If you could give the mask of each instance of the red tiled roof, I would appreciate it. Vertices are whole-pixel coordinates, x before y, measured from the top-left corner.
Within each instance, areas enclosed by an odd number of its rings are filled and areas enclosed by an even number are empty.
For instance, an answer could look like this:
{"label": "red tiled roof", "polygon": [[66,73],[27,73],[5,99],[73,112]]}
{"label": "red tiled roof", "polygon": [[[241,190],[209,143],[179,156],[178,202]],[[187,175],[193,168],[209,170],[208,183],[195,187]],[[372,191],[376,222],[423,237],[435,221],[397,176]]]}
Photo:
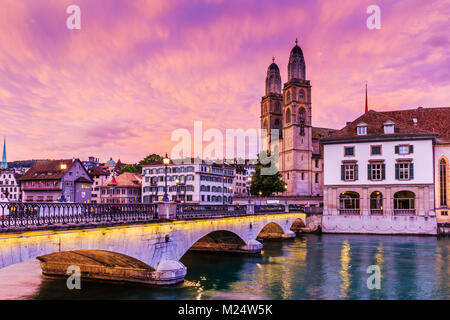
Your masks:
{"label": "red tiled roof", "polygon": [[[365,139],[373,137],[387,137],[410,136],[433,135],[435,132],[424,130],[417,126],[410,125],[403,122],[394,117],[381,112],[377,112],[373,110],[369,110],[354,121],[349,123],[342,129],[338,131],[331,136],[327,138],[322,139],[323,142],[332,141],[336,139],[347,139],[351,138],[360,139]],[[390,134],[384,134],[384,123],[389,120],[394,122],[394,133]],[[361,123],[367,124],[367,135],[357,135],[357,126]]]}
{"label": "red tiled roof", "polygon": [[312,138],[315,139],[320,139],[328,137],[332,135],[339,130],[335,129],[327,128],[313,127],[312,127]]}
{"label": "red tiled roof", "polygon": [[141,181],[141,176],[138,174],[127,172],[124,173],[116,177],[113,176],[111,180],[103,184],[102,187],[114,186],[125,187],[138,187],[140,188],[142,186]]}
{"label": "red tiled roof", "polygon": [[106,166],[94,166],[89,169],[89,172],[91,176],[97,176],[104,175],[109,176],[110,172],[108,167]]}
{"label": "red tiled roof", "polygon": [[[441,107],[437,108],[421,108],[404,110],[390,111],[386,111],[382,113],[406,124],[418,127],[424,130],[438,134],[438,141],[446,142],[450,142],[450,107]],[[413,119],[417,119],[417,124],[414,124]]]}
{"label": "red tiled roof", "polygon": [[[72,167],[75,162],[71,159],[66,159],[62,160],[40,160],[36,161],[32,167],[28,170],[26,172],[20,179],[21,181],[28,180],[48,180],[61,179],[62,175],[68,170]],[[66,164],[66,169],[64,170],[61,169],[61,164]]]}

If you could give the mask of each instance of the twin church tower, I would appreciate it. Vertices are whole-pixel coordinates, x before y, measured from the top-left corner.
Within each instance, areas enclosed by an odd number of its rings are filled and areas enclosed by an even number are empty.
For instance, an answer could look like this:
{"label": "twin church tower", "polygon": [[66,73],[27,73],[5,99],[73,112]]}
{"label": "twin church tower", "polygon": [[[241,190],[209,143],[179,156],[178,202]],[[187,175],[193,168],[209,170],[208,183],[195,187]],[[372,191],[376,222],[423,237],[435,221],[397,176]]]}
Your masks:
{"label": "twin church tower", "polygon": [[287,185],[286,196],[313,197],[323,195],[323,156],[319,142],[320,138],[330,135],[337,130],[332,129],[312,127],[312,118],[311,89],[310,81],[306,79],[306,66],[303,52],[296,40],[289,57],[287,82],[282,86],[280,71],[274,60],[268,69],[266,79],[266,91],[261,101],[261,128],[266,129],[268,134],[267,143],[267,150],[274,152],[274,147],[270,141],[270,134],[272,129],[279,130],[278,150],[279,149],[278,169],[282,175],[282,179]]}

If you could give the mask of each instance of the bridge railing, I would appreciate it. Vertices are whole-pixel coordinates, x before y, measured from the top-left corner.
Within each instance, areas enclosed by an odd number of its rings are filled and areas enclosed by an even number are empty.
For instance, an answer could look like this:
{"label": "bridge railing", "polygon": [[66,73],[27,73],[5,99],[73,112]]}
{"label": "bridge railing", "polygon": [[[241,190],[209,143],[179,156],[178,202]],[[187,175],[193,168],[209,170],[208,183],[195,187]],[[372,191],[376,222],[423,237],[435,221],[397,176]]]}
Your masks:
{"label": "bridge railing", "polygon": [[285,205],[283,204],[277,204],[275,205],[255,205],[255,213],[280,213],[285,212]]}
{"label": "bridge railing", "polygon": [[0,231],[8,228],[21,227],[44,226],[74,224],[78,225],[108,223],[114,224],[149,221],[156,219],[157,212],[156,205],[152,204],[90,204],[68,203],[45,203],[41,202],[37,203],[26,202],[24,203],[0,203]]}
{"label": "bridge railing", "polygon": [[238,205],[192,205],[182,204],[177,206],[177,210],[176,215],[178,219],[191,219],[210,218],[214,218],[234,216],[239,216],[246,215],[247,211],[246,206]]}

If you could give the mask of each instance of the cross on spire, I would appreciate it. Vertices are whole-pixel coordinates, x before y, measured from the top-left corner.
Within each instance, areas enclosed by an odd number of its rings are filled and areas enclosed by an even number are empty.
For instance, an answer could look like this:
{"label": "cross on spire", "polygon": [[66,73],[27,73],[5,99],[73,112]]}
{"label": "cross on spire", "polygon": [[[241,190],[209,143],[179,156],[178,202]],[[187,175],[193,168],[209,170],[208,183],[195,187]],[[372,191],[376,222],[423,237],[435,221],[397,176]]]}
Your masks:
{"label": "cross on spire", "polygon": [[295,41],[296,45],[298,45],[298,40],[297,36]]}
{"label": "cross on spire", "polygon": [[273,55],[272,60],[274,64],[275,59]]}

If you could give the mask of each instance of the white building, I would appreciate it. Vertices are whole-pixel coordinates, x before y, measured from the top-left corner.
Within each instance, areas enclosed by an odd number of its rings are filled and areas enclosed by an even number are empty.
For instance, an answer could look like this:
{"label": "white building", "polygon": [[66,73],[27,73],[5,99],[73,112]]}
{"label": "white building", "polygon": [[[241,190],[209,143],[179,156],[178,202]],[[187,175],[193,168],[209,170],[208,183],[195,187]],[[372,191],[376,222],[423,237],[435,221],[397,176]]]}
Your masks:
{"label": "white building", "polygon": [[323,231],[337,233],[397,233],[436,234],[436,222],[434,196],[435,188],[433,147],[438,134],[399,120],[391,115],[379,112],[369,111],[330,137],[322,140],[324,147],[324,204]]}
{"label": "white building", "polygon": [[[170,163],[167,167],[167,191],[170,201],[178,201],[184,203],[209,204],[231,204],[233,197],[233,183],[235,172],[233,166],[202,163],[203,164],[178,164]],[[163,200],[165,184],[165,166],[161,163],[142,165],[143,180],[142,183],[142,203],[151,203]]]}
{"label": "white building", "polygon": [[21,174],[16,173],[14,169],[2,169],[0,172],[0,194],[4,194],[7,199],[11,202],[16,202],[21,200],[21,191],[19,178],[21,177]]}

